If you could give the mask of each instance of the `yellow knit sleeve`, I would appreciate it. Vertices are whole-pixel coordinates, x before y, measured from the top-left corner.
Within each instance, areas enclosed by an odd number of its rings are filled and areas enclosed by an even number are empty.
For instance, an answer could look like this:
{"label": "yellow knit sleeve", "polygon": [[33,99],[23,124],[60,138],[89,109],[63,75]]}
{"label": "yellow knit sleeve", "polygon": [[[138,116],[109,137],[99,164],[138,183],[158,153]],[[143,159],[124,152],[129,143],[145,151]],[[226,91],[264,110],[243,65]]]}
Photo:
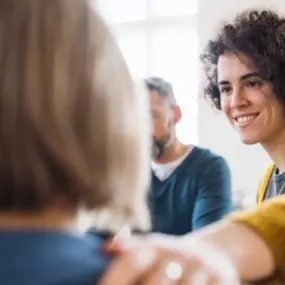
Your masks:
{"label": "yellow knit sleeve", "polygon": [[272,284],[285,284],[285,196],[281,194],[281,196],[271,199],[259,205],[253,210],[245,212],[234,214],[228,217],[231,221],[241,223],[249,227],[262,237],[271,250],[275,258],[277,267],[276,274],[272,277],[272,281],[276,281]]}

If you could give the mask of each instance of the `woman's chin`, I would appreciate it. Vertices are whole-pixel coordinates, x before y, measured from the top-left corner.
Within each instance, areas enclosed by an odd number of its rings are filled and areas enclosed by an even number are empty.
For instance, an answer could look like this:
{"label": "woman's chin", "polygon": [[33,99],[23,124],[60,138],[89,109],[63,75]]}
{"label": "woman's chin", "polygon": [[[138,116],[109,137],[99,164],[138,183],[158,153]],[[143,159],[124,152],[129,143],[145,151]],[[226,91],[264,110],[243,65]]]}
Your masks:
{"label": "woman's chin", "polygon": [[237,132],[240,138],[241,142],[242,142],[247,145],[251,145],[255,144],[260,143],[263,133],[262,133],[255,128],[256,129],[250,128],[247,128],[243,129],[239,129],[238,132]]}
{"label": "woman's chin", "polygon": [[260,140],[258,138],[254,137],[243,137],[241,136],[240,138],[242,142],[243,143],[247,145],[253,145],[259,143]]}

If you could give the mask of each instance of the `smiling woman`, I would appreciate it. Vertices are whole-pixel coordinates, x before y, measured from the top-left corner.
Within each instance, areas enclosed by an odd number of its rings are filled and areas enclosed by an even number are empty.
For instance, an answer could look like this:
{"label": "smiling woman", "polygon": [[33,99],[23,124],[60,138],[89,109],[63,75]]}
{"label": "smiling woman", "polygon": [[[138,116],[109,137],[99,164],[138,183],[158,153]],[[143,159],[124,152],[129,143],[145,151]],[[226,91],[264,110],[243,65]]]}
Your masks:
{"label": "smiling woman", "polygon": [[281,194],[285,188],[285,118],[284,114],[285,94],[285,20],[273,12],[268,11],[254,11],[243,13],[236,18],[234,23],[225,25],[215,39],[209,42],[206,51],[201,57],[207,78],[207,82],[205,90],[206,97],[210,99],[216,108],[222,111],[245,144],[253,144],[260,143],[272,159],[275,165],[270,172],[264,187],[262,197],[267,198]]}
{"label": "smiling woman", "polygon": [[267,140],[279,135],[284,128],[284,123],[283,108],[276,96],[274,96],[271,83],[267,80],[263,78],[261,74],[253,67],[249,57],[243,54],[238,54],[227,52],[220,56],[217,67],[218,73],[218,84],[220,92],[221,107],[230,122],[239,134],[242,141],[247,144],[262,143],[265,147],[268,143]]}

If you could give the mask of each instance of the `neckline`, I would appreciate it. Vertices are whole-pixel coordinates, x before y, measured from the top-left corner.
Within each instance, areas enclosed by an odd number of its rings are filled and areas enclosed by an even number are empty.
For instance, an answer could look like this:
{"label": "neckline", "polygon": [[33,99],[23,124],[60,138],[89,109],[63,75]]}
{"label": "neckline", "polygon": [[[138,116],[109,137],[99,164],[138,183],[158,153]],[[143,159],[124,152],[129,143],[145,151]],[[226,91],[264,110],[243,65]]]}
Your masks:
{"label": "neckline", "polygon": [[184,166],[188,161],[189,160],[195,158],[198,150],[199,148],[197,146],[193,146],[192,150],[188,154],[181,163],[166,179],[161,181],[155,174],[153,170],[151,170],[153,178],[154,176],[157,182],[158,180],[160,183],[164,183],[168,181],[174,176],[181,171],[184,167]]}

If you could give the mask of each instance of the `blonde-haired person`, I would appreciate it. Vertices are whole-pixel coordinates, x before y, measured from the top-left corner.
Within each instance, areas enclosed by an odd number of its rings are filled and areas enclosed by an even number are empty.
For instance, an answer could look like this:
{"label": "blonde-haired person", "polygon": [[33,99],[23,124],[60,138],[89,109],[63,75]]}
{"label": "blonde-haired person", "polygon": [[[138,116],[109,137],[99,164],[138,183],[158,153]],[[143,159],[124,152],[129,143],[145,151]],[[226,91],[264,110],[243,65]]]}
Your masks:
{"label": "blonde-haired person", "polygon": [[89,239],[80,235],[77,223],[80,209],[96,210],[112,208],[112,212],[121,216],[121,223],[137,224],[143,228],[149,226],[145,198],[148,180],[150,149],[146,96],[136,96],[130,75],[122,57],[107,28],[88,0],[0,0],[0,9],[0,154],[0,284],[46,285],[57,284],[94,284],[106,267],[109,260],[102,250],[102,242],[96,235]]}

